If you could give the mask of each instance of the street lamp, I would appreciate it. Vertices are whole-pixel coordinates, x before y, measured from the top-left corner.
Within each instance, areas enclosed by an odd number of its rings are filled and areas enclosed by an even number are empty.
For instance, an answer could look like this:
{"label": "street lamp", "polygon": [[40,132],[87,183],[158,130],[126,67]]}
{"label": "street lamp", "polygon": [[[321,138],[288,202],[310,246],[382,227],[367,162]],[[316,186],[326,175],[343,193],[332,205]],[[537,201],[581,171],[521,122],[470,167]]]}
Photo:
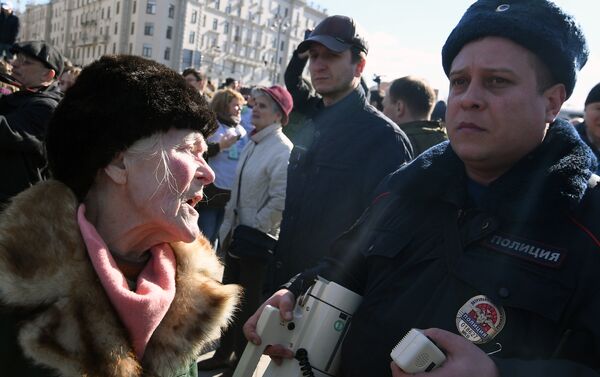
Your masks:
{"label": "street lamp", "polygon": [[270,29],[277,32],[276,42],[275,61],[272,80],[273,85],[277,84],[278,79],[279,63],[279,56],[281,40],[281,36],[282,32],[286,32],[290,25],[286,17],[282,17],[278,14],[272,19]]}

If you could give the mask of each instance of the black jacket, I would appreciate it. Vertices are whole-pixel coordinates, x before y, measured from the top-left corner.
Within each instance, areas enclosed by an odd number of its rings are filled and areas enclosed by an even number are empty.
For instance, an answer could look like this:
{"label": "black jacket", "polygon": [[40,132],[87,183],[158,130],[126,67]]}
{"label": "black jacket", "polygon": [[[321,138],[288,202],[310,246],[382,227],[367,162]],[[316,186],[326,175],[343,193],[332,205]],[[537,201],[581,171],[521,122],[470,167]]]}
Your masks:
{"label": "black jacket", "polygon": [[492,302],[498,315],[504,310],[503,329],[490,341],[479,346],[486,352],[503,349],[492,357],[503,376],[597,376],[600,369],[600,220],[600,186],[598,176],[591,175],[598,162],[567,122],[557,121],[551,127],[543,143],[479,195],[470,195],[464,165],[446,142],[427,151],[409,165],[392,175],[385,184],[387,188],[354,226],[335,243],[331,255],[317,267],[300,275],[291,282],[290,288],[297,293],[318,273],[364,296],[343,345],[342,360],[343,376],[390,376],[389,352],[410,328],[440,328],[457,333],[459,309],[473,298],[483,294]]}
{"label": "black jacket", "polygon": [[363,90],[359,87],[334,105],[321,108],[315,116],[304,124],[295,139],[295,145],[289,160],[285,208],[275,258],[275,286],[285,283],[291,277],[316,263],[326,254],[335,238],[352,225],[368,205],[373,191],[381,180],[411,158],[410,145],[404,133],[367,102]]}
{"label": "black jacket", "polygon": [[62,96],[56,87],[52,87],[36,92],[24,90],[0,98],[0,171],[4,179],[0,180],[0,203],[6,203],[8,199],[44,178],[43,170],[46,164],[43,142],[45,135],[47,123]]}
{"label": "black jacket", "polygon": [[15,43],[19,30],[19,18],[13,13],[9,13],[3,9],[0,13],[0,44],[10,46]]}
{"label": "black jacket", "polygon": [[[587,134],[585,121],[575,126],[576,130],[578,131],[579,135],[584,142],[588,145],[596,157],[596,158],[600,160],[600,149],[591,142]],[[596,172],[598,174],[600,174],[600,165]]]}

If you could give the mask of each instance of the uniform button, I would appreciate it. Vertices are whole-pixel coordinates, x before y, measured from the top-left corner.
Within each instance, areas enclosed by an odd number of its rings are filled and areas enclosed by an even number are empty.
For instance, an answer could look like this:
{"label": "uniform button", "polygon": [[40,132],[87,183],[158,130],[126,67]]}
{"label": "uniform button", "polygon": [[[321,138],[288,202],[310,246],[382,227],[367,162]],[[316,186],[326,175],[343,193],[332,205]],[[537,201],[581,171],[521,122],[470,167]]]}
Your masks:
{"label": "uniform button", "polygon": [[275,264],[275,266],[278,270],[279,269],[282,267],[283,263],[281,261],[277,261]]}
{"label": "uniform button", "polygon": [[505,299],[509,297],[510,296],[510,292],[508,288],[504,287],[501,287],[498,291],[498,293],[499,297]]}

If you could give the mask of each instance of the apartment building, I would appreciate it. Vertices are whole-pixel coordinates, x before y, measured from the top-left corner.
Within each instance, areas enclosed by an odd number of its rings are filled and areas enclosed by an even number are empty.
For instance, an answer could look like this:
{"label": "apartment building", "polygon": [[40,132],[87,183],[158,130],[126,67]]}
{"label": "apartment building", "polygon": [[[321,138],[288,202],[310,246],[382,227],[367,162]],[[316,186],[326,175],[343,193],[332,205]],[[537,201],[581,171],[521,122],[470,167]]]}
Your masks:
{"label": "apartment building", "polygon": [[246,84],[268,85],[283,82],[283,72],[296,46],[303,40],[305,29],[311,29],[327,16],[326,11],[304,0],[52,0],[47,4],[28,6],[22,17],[21,40],[44,39],[52,43],[76,64],[85,65],[105,54],[123,53],[143,56],[164,64],[178,71],[188,67],[194,67],[203,70],[217,83],[231,76]]}

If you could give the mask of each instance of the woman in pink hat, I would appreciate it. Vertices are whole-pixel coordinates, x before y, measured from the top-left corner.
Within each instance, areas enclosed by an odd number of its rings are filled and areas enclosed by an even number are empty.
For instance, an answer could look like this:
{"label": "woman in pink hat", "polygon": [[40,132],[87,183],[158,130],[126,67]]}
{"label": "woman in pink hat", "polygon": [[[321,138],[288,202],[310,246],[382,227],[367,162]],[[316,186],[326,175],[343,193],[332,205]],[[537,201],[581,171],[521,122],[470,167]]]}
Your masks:
{"label": "woman in pink hat", "polygon": [[281,86],[276,85],[268,88],[256,88],[251,92],[256,104],[253,108],[252,123],[255,127],[250,136],[250,141],[243,150],[238,163],[230,200],[225,208],[225,217],[219,233],[226,253],[223,282],[240,284],[244,289],[244,296],[239,312],[230,328],[222,335],[220,345],[213,358],[202,361],[197,365],[201,371],[227,367],[224,376],[232,374],[246,344],[242,331],[242,325],[258,307],[261,300],[261,294],[268,263],[273,251],[279,231],[285,200],[288,161],[293,145],[283,133],[281,128],[288,123],[288,118],[293,106],[293,102],[290,93]]}

